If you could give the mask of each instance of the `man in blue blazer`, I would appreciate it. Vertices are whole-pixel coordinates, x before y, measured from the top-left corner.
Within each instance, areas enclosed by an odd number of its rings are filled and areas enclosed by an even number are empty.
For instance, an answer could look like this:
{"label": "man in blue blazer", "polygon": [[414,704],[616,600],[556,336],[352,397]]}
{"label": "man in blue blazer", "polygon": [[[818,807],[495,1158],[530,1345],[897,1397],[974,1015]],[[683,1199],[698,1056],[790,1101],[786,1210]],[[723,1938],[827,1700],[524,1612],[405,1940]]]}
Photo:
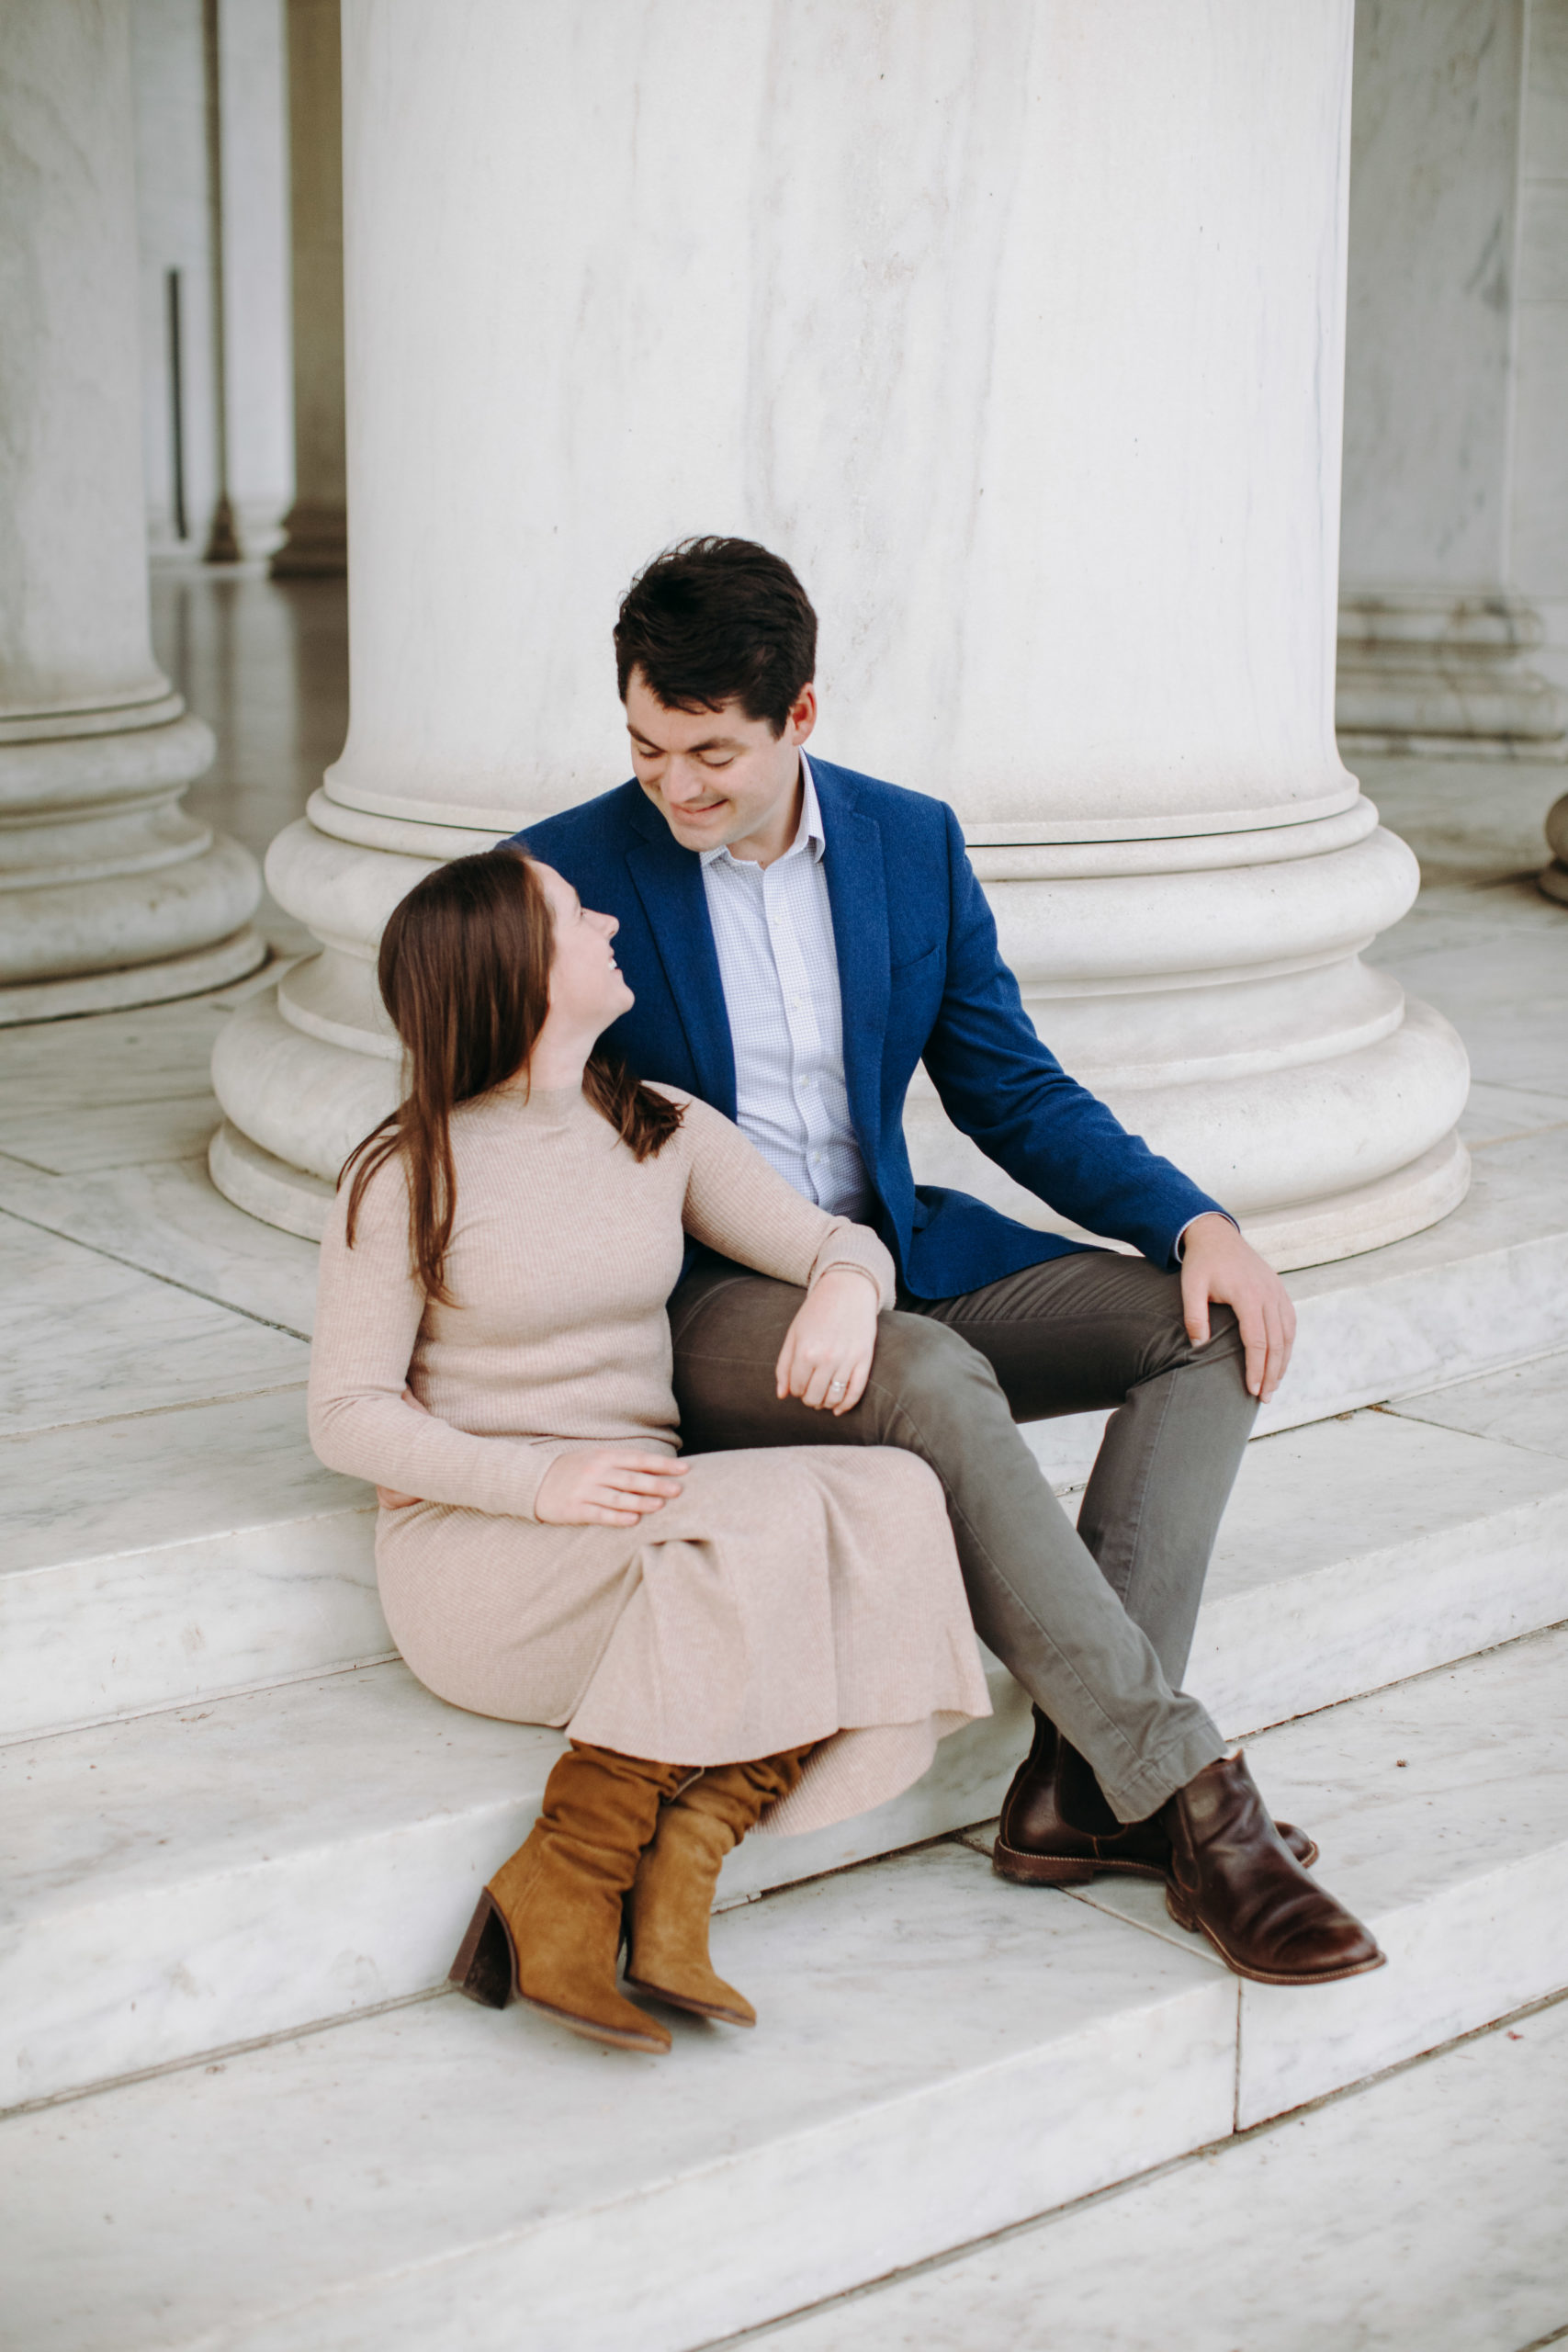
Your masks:
{"label": "man in blue blazer", "polygon": [[[636,779],[516,837],[617,923],[615,953],[637,1002],[606,1035],[640,1076],[685,1088],[727,1113],[803,1194],[878,1229],[899,1269],[899,1307],[878,1320],[859,1370],[828,1384],[858,1305],[836,1306],[712,1258],[690,1266],[670,1306],[683,1439],[693,1451],[824,1442],[901,1445],[922,1454],[943,1482],[976,1629],[1034,1701],[1035,1737],[1005,1803],[995,1868],[1015,1881],[1061,1884],[1112,1870],[1167,1878],[1170,1906],[1241,1973],[1274,1982],[1324,1982],[1379,1964],[1376,1944],[1304,1871],[1311,1840],[1268,1819],[1247,1770],[1181,1683],[1212,1544],[1257,1410],[1283,1375],[1294,1330],[1289,1295],[1219,1205],[1071,1080],[1034,1033],[948,806],[804,755],[815,721],[816,615],[789,566],[752,542],[703,538],[656,559],[627,591],[615,635]],[[921,1061],[952,1120],[1010,1176],[1083,1229],[1133,1245],[1134,1257],[1068,1241],[913,1176],[902,1129],[906,1090]],[[1016,1422],[1098,1408],[1114,1408],[1075,1531],[1038,1469]]]}

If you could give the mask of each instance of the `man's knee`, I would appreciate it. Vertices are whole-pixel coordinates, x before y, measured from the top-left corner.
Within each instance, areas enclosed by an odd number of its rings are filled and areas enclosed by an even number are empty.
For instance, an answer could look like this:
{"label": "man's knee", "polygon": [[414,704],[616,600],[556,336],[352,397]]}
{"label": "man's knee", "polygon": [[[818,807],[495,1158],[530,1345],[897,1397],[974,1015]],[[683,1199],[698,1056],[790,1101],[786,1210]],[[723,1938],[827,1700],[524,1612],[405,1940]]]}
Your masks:
{"label": "man's knee", "polygon": [[980,1420],[998,1415],[1010,1425],[1011,1416],[995,1372],[987,1358],[958,1333],[921,1315],[897,1310],[879,1318],[876,1353],[868,1384],[866,1402],[874,1402],[885,1442],[938,1448]]}
{"label": "man's knee", "polygon": [[1245,1354],[1234,1309],[1223,1302],[1210,1303],[1210,1337],[1206,1342],[1195,1342],[1188,1333],[1179,1275],[1173,1272],[1161,1276],[1157,1310],[1152,1317],[1141,1379],[1148,1379],[1184,1366],[1207,1364]]}

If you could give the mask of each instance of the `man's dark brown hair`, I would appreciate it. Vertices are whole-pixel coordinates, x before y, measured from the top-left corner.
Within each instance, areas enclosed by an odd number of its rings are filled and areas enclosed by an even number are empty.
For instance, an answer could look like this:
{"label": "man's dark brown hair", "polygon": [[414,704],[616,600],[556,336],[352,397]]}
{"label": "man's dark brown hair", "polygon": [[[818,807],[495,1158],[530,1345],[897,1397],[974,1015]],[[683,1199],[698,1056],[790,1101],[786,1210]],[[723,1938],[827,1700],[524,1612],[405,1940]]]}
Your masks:
{"label": "man's dark brown hair", "polygon": [[749,718],[767,720],[776,737],[784,732],[792,707],[815,673],[818,616],[790,566],[757,543],[737,538],[697,536],[660,553],[636,577],[622,602],[615,631],[619,694],[624,703],[632,670],[639,667],[651,692],[665,707],[691,710],[738,700]]}

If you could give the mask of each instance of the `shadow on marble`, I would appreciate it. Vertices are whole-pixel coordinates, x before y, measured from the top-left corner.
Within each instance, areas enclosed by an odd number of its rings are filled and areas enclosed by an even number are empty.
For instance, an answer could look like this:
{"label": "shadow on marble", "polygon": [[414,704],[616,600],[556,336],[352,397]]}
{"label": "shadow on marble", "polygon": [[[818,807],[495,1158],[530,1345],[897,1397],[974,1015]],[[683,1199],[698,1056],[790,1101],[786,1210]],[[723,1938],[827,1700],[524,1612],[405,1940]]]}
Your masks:
{"label": "shadow on marble", "polygon": [[673,2055],[660,2062],[590,2049],[521,2009],[497,2016],[446,1999],[135,2086],[0,2126],[0,2177],[21,2263],[8,2289],[15,2321],[58,2352],[89,2352],[108,2323],[124,2352],[216,2335],[252,2347],[457,2341],[484,2352],[517,2342],[516,2312],[527,2312],[529,2342],[594,2352],[625,2346],[633,2311],[638,2352],[676,2352],[1016,2221],[1224,2135],[1230,2128],[1235,1995],[1221,1972],[1077,1904],[1021,1898],[964,1849],[947,1844],[745,1907],[715,1924],[715,1960],[756,1999],[762,2025],[742,2036],[676,2018]]}
{"label": "shadow on marble", "polygon": [[0,1296],[5,1302],[7,1350],[0,1382],[0,1434],[77,1423],[297,1384],[305,1377],[309,1351],[299,1337],[265,1326],[10,1215],[0,1214]]}
{"label": "shadow on marble", "polygon": [[1557,2006],[1483,2035],[1351,2095],[940,2264],[781,2324],[755,2341],[769,2352],[959,2352],[1052,2343],[1088,2352],[1517,2352],[1562,2330],[1568,2298],[1568,2007]]}

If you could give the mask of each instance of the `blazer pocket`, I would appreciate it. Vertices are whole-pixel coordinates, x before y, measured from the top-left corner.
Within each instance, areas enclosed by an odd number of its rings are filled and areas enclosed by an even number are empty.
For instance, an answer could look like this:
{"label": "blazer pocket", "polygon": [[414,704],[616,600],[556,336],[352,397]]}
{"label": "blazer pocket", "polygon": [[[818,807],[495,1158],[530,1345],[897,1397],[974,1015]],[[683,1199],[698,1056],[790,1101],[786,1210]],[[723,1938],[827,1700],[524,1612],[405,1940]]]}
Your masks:
{"label": "blazer pocket", "polygon": [[939,941],[928,949],[910,958],[892,965],[890,968],[890,978],[895,981],[901,981],[919,975],[925,967],[934,967],[936,959],[942,954],[943,943]]}

